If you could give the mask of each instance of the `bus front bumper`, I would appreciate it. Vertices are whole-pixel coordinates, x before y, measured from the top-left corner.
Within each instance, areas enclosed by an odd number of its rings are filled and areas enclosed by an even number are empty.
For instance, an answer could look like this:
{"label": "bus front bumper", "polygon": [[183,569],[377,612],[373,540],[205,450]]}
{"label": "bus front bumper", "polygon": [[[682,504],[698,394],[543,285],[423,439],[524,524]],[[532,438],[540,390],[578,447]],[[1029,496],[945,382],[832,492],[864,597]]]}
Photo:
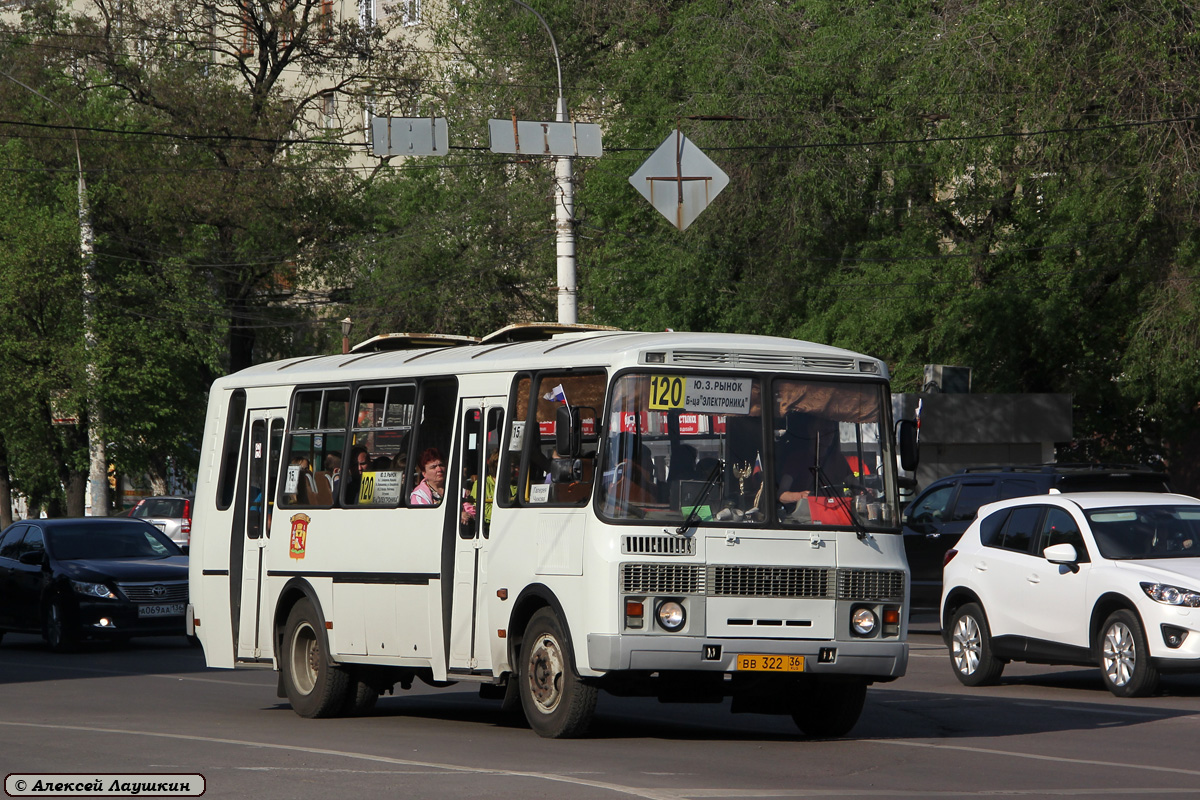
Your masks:
{"label": "bus front bumper", "polygon": [[587,640],[588,667],[597,674],[626,670],[649,671],[681,670],[685,671],[738,672],[738,655],[804,656],[803,672],[815,674],[859,675],[880,680],[901,677],[906,671],[909,647],[907,642],[894,640],[834,641],[765,639],[722,639],[670,636],[629,636],[590,634]]}

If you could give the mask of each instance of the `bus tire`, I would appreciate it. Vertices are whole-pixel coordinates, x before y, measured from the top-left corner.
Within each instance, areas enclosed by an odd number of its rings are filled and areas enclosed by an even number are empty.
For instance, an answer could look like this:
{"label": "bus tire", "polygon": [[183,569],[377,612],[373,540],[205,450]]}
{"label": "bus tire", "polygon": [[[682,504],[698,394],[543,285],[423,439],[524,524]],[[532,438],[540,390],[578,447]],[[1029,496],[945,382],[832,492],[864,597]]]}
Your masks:
{"label": "bus tire", "polygon": [[547,738],[574,738],[585,734],[593,716],[597,697],[597,687],[584,682],[575,672],[573,655],[562,623],[552,609],[543,608],[534,613],[528,624],[522,641],[520,665],[518,673],[521,703],[527,722],[538,735]]}
{"label": "bus tire", "polygon": [[298,601],[289,613],[285,627],[281,671],[286,695],[295,712],[304,718],[318,718],[334,716],[340,713],[345,705],[350,678],[347,673],[333,664],[329,658],[325,627],[310,601],[306,598]]}
{"label": "bus tire", "polygon": [[816,680],[806,690],[793,700],[792,719],[805,735],[816,738],[839,738],[849,733],[858,721],[864,706],[867,688],[867,681],[860,679],[843,680]]}
{"label": "bus tire", "polygon": [[374,707],[378,698],[378,692],[366,683],[360,680],[350,678],[347,683],[343,713],[349,716],[362,716],[368,714]]}

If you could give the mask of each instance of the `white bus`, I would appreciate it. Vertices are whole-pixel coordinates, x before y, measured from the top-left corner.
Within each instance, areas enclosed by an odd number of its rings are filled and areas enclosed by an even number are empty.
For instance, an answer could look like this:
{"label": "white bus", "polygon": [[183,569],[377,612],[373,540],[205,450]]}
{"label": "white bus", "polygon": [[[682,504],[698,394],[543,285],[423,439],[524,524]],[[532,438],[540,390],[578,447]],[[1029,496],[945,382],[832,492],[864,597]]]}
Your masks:
{"label": "white bus", "polygon": [[892,423],[887,368],[878,359],[818,344],[749,335],[571,330],[555,333],[518,331],[472,343],[460,337],[389,337],[379,349],[262,364],[218,380],[211,389],[192,529],[189,624],[212,668],[259,665],[279,671],[279,693],[305,718],[363,713],[384,693],[420,680],[434,686],[470,681],[549,738],[582,735],[601,690],[668,701],[731,702],[733,712],[788,713],[807,735],[843,736],[859,719],[868,683],[894,680],[906,670],[908,574],[899,527],[897,460],[916,466],[913,423]]}

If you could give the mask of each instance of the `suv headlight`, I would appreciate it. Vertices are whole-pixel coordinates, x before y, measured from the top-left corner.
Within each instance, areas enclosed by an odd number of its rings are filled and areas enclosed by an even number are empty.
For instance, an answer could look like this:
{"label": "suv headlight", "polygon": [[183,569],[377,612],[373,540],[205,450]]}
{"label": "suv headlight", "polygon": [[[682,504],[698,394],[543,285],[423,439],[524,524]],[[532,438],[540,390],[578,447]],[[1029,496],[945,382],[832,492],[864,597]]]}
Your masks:
{"label": "suv headlight", "polygon": [[1200,592],[1185,588],[1164,584],[1148,582],[1141,582],[1140,586],[1148,597],[1158,602],[1173,606],[1200,607]]}
{"label": "suv headlight", "polygon": [[116,599],[115,595],[106,584],[75,581],[71,581],[71,585],[75,592],[86,597],[93,598]]}

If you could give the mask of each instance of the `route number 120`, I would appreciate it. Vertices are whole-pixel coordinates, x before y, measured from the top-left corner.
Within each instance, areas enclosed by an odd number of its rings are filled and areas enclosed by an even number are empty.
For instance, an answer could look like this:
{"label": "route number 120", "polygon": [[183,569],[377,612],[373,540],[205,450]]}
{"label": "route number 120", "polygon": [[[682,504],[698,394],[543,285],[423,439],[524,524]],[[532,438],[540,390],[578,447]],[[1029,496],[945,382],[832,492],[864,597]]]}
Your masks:
{"label": "route number 120", "polygon": [[685,378],[681,376],[668,376],[657,375],[651,376],[650,409],[659,410],[682,409],[685,395]]}

